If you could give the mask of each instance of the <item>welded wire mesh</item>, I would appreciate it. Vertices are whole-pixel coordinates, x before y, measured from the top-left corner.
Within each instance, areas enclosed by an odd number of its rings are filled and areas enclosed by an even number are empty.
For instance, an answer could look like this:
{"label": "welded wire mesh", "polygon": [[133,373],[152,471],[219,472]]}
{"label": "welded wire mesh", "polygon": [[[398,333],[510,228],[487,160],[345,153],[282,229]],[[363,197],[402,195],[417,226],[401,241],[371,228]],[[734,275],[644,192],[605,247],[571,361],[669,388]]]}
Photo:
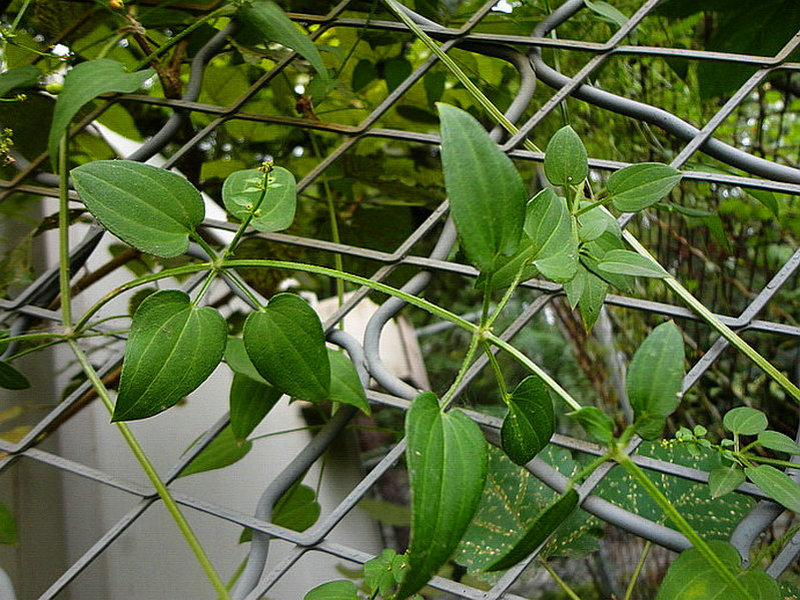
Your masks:
{"label": "welded wire mesh", "polygon": [[[659,0],[648,0],[619,27],[602,28],[586,23],[584,0],[568,0],[525,36],[504,34],[493,18],[494,1],[477,7],[459,28],[447,28],[409,12],[448,51],[492,57],[512,65],[517,74],[508,108],[520,130],[514,135],[495,134],[503,149],[523,168],[541,163],[544,155],[521,148],[525,135],[543,145],[547,139],[536,134],[561,118],[562,105],[591,117],[600,130],[611,113],[632,126],[652,128],[663,142],[676,148],[670,165],[683,170],[686,184],[709,184],[715,191],[745,188],[800,195],[800,172],[790,160],[775,162],[733,138],[765,81],[777,74],[791,83],[800,63],[790,60],[800,44],[800,32],[772,57],[645,45],[634,42],[637,28],[653,19]],[[162,151],[168,168],[218,152],[230,137],[226,124],[264,125],[285,130],[310,130],[328,137],[332,151],[311,161],[300,174],[297,191],[301,196],[349,159],[357,146],[372,140],[392,140],[407,157],[412,150],[434,156],[439,139],[431,130],[390,128],[383,123],[427,73],[442,67],[434,55],[421,61],[357,126],[336,123],[336,112],[314,118],[257,112],[257,94],[293,75],[299,58],[287,54],[237,98],[221,104],[199,96],[200,84],[213,56],[227,46],[234,24],[216,34],[193,59],[191,78],[181,100],[128,93],[107,98],[78,122],[71,135],[79,134],[117,102],[133,111],[166,111],[161,126],[132,158],[142,161]],[[253,569],[254,587],[241,587],[237,597],[261,598],[310,551],[359,564],[373,558],[369,553],[325,539],[335,526],[402,459],[402,441],[372,462],[361,480],[334,511],[325,515],[309,530],[300,534],[270,522],[270,505],[320,456],[355,414],[344,409],[329,423],[270,486],[265,508],[255,516],[191,495],[174,491],[178,504],[294,545],[288,556],[264,575],[257,564]],[[372,264],[372,280],[398,282],[414,294],[424,291],[432,279],[476,277],[476,270],[452,259],[455,231],[447,219],[447,201],[442,201],[393,251],[377,250],[355,243],[335,243],[322,238],[279,234],[259,234],[275,246],[312,252],[328,265],[334,254]],[[23,461],[45,465],[123,493],[133,506],[38,598],[55,598],[160,500],[149,487],[40,448],[40,444],[66,423],[70,414],[82,410],[90,384],[82,383],[43,417],[16,443],[0,440],[0,473]],[[641,89],[626,97],[613,92],[604,67],[612,62],[653,66],[669,61],[749,65],[754,71],[709,120],[691,125],[692,115],[671,114],[670,107],[649,104]],[[800,327],[771,308],[778,295],[793,291],[800,250],[793,251],[738,288],[741,293],[710,306],[726,324],[765,350],[781,343],[795,349]],[[377,353],[384,326],[404,305],[397,299],[386,300],[369,324],[363,341],[350,338],[334,329],[339,320],[368,296],[363,288],[347,300],[325,324],[331,341],[347,349],[365,381],[378,383],[367,395],[374,405],[406,410],[417,390],[388,373]],[[361,3],[345,0],[317,14],[293,14],[291,18],[312,29],[314,39],[348,28],[413,40],[406,26],[382,8],[371,16]],[[591,494],[612,468],[607,464],[579,489],[583,508],[608,523],[674,551],[688,547],[687,539],[664,525],[646,520]],[[60,313],[50,305],[58,293],[57,268],[49,269],[14,297],[0,301],[13,332],[22,332],[36,319],[59,323]],[[654,245],[664,237],[662,263],[678,269],[699,256],[680,254],[694,247],[668,217],[636,220],[624,215],[620,222]],[[47,155],[17,158],[18,176],[0,183],[0,199],[13,199],[18,193],[57,198],[57,178],[48,173]],[[501,334],[510,340],[551,308],[563,292],[558,285],[532,279],[519,289],[520,312]],[[621,311],[672,317],[688,329],[700,318],[668,294],[648,298],[611,294],[605,302]],[[687,393],[708,375],[716,382],[720,361],[732,361],[727,342],[696,326],[702,344],[683,384]],[[536,555],[504,574],[488,591],[449,579],[435,578],[430,585],[460,598],[519,598],[509,590]],[[739,525],[737,542],[745,549],[782,511],[770,502]],[[704,483],[708,473],[656,459],[638,456],[635,460],[646,469]],[[226,413],[173,466],[164,480],[171,486],[181,470],[228,424]],[[618,148],[608,155],[590,155],[590,166],[598,174],[606,173],[639,159]],[[94,227],[72,250],[73,272],[87,261],[104,232]],[[567,480],[541,459],[532,461],[528,470],[556,490],[564,490]],[[547,58],[554,51],[580,55],[583,65],[574,73],[560,73]],[[599,446],[558,434],[552,443],[580,453],[602,455]],[[769,573],[778,575],[796,560],[800,544],[789,544],[774,562]],[[745,174],[693,168],[700,152]],[[496,440],[500,421],[479,411],[468,412]],[[122,356],[115,350],[98,370],[101,378],[118,369]],[[235,230],[234,224],[208,219],[203,225],[210,233]],[[469,370],[461,389],[466,389],[488,363],[484,357]],[[744,484],[737,491],[763,501],[765,496],[751,484]],[[439,325],[429,321],[425,328],[430,335]],[[570,36],[551,36],[558,26]],[[192,247],[190,253],[203,257],[201,249]],[[188,289],[199,282],[192,279],[184,284]]]}

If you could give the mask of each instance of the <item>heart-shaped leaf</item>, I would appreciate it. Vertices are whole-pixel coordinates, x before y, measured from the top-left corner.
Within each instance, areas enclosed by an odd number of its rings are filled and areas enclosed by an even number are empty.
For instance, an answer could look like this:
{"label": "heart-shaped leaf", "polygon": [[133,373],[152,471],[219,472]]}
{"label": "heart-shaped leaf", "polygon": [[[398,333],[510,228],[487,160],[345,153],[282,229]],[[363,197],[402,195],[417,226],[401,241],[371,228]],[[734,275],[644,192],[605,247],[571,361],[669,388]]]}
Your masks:
{"label": "heart-shaped leaf", "polygon": [[133,317],[120,379],[119,391],[112,421],[126,421],[148,417],[166,410],[198,387],[214,370],[222,358],[226,343],[227,329],[225,321],[218,311],[211,307],[197,307],[192,305],[187,294],[178,290],[163,290],[148,296],[138,307]]}
{"label": "heart-shaped leaf", "polygon": [[149,69],[128,74],[123,64],[109,59],[95,59],[78,64],[66,74],[62,90],[57,99],[48,140],[48,148],[53,168],[57,168],[58,144],[71,120],[86,103],[104,93],[132,93],[142,86],[146,80],[154,75],[154,71]]}
{"label": "heart-shaped leaf", "polygon": [[681,173],[672,167],[659,163],[642,163],[626,167],[615,172],[609,177],[606,187],[607,193],[611,197],[614,207],[623,212],[636,212],[654,204],[666,196],[677,185],[681,178]]}
{"label": "heart-shaped leaf", "polygon": [[796,513],[800,514],[800,485],[794,481],[785,473],[769,465],[762,465],[752,468],[745,468],[745,475],[760,489],[774,500]]}
{"label": "heart-shaped leaf", "polygon": [[630,363],[626,385],[628,394],[637,423],[637,432],[646,439],[652,439],[659,436],[666,419],[679,406],[684,374],[684,350],[682,336],[676,325],[671,321],[657,326],[638,349]]}
{"label": "heart-shaped leaf", "polygon": [[708,480],[709,490],[712,498],[717,498],[726,494],[734,490],[740,485],[745,482],[745,474],[742,469],[734,466],[719,466],[710,471]]}
{"label": "heart-shaped leaf", "polygon": [[758,441],[761,446],[777,451],[793,455],[800,455],[800,446],[793,440],[789,437],[779,432],[767,430],[759,432],[758,437]]}
{"label": "heart-shaped leaf", "polygon": [[275,166],[266,176],[266,183],[264,173],[256,169],[237,171],[226,178],[222,190],[223,203],[230,213],[241,220],[245,219],[256,206],[258,206],[250,223],[257,231],[268,232],[280,231],[289,227],[294,220],[296,204],[296,183],[293,175],[288,170]]}
{"label": "heart-shaped leaf", "polygon": [[547,146],[545,153],[544,169],[548,180],[554,185],[562,186],[569,185],[580,185],[588,175],[589,169],[586,149],[576,132],[569,126],[565,126],[557,131],[551,138]]}
{"label": "heart-shaped leaf", "polygon": [[310,38],[300,32],[296,26],[274,2],[267,0],[252,0],[242,4],[238,12],[240,20],[255,28],[263,37],[264,41],[277,43],[294,50],[310,62],[313,67],[322,77],[327,78],[328,74],[318,50]]}
{"label": "heart-shaped leaf", "polygon": [[30,383],[27,377],[10,364],[4,361],[0,361],[0,388],[11,390],[20,390],[30,388]]}
{"label": "heart-shaped leaf", "polygon": [[745,406],[731,409],[723,416],[723,425],[727,430],[740,435],[755,435],[765,430],[768,425],[767,417],[762,411]]}
{"label": "heart-shaped leaf", "polygon": [[296,294],[283,293],[273,296],[264,310],[250,314],[245,323],[243,337],[246,350],[253,364],[266,381],[288,395],[308,401],[316,402],[328,400],[331,383],[331,369],[326,347],[324,331],[317,313]]}
{"label": "heart-shaped leaf", "polygon": [[85,164],[72,170],[71,174],[76,189],[87,208],[109,231],[130,245],[144,252],[167,258],[182,254],[189,246],[188,236],[204,218],[204,205],[201,195],[185,178],[166,170],[132,161],[118,160],[114,161],[97,161]]}
{"label": "heart-shaped leaf", "polygon": [[469,261],[482,272],[492,272],[500,266],[501,257],[513,255],[518,249],[525,213],[526,193],[521,179],[510,159],[498,148],[478,121],[466,112],[445,104],[437,104],[441,123],[442,157],[446,189],[449,199],[451,212],[461,241],[461,245]]}
{"label": "heart-shaped leaf", "polygon": [[615,249],[607,252],[597,264],[597,268],[606,273],[639,277],[662,278],[667,277],[668,273],[657,263],[653,260],[631,251],[620,249]]}
{"label": "heart-shaped leaf", "polygon": [[337,402],[354,406],[369,415],[371,410],[364,390],[355,367],[348,357],[341,352],[328,348],[328,356],[331,370],[330,401]]}
{"label": "heart-shaped leaf", "polygon": [[707,542],[710,549],[735,576],[750,595],[750,599],[741,598],[740,594],[715,570],[697,548],[688,548],[670,566],[656,596],[656,600],[756,600],[779,600],[780,596],[777,582],[764,572],[752,570],[745,571],[741,570],[741,558],[737,550],[727,542],[716,540]]}
{"label": "heart-shaped leaf", "polygon": [[410,480],[412,512],[411,536],[408,554],[409,568],[396,596],[396,600],[403,600],[420,590],[453,553],[478,506],[486,477],[487,459],[486,442],[480,429],[470,418],[458,410],[442,413],[436,396],[429,391],[416,397],[406,416],[406,457]]}
{"label": "heart-shaped leaf", "polygon": [[547,445],[555,430],[555,415],[552,401],[547,387],[538,376],[531,375],[518,384],[508,399],[508,413],[505,418],[501,430],[501,439],[503,449],[512,461],[521,466],[526,464]]}
{"label": "heart-shaped leaf", "polygon": [[484,569],[487,571],[505,570],[513,566],[525,558],[548,539],[556,530],[572,513],[577,506],[579,499],[577,492],[573,489],[569,489],[566,493],[558,498],[553,504],[543,511],[539,517],[530,525],[522,537],[504,554]]}
{"label": "heart-shaped leaf", "polygon": [[237,462],[246,456],[252,448],[252,442],[248,441],[243,442],[236,439],[230,426],[223,429],[180,473],[178,477],[184,477],[190,475],[226,467]]}
{"label": "heart-shaped leaf", "polygon": [[606,444],[610,443],[614,438],[614,422],[608,415],[598,408],[593,406],[587,406],[573,412],[568,413],[568,416],[576,420],[588,434],[601,443]]}

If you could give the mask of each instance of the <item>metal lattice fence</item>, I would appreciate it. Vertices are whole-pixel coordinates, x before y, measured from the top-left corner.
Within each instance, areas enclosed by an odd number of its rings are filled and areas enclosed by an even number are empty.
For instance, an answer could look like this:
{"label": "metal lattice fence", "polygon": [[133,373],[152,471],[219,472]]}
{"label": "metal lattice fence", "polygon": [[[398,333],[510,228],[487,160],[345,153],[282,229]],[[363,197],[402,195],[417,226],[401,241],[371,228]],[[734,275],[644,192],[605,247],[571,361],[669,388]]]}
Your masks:
{"label": "metal lattice fence", "polygon": [[[736,120],[767,79],[780,73],[789,82],[800,66],[791,60],[800,45],[800,32],[772,57],[672,47],[653,47],[630,42],[638,27],[652,18],[660,0],[648,0],[604,41],[594,41],[599,34],[585,23],[568,31],[586,31],[586,39],[551,36],[557,27],[567,27],[587,10],[583,0],[567,0],[524,37],[493,31],[493,0],[479,7],[460,28],[450,29],[406,10],[446,50],[492,57],[512,65],[519,82],[505,114],[520,126],[518,133],[504,139],[499,129],[492,136],[519,165],[540,163],[543,155],[520,148],[523,139],[556,115],[565,101],[591,114],[600,129],[608,112],[659,130],[679,148],[670,164],[683,171],[684,181],[714,186],[715,190],[743,188],[800,196],[800,168],[762,158],[755,151],[714,137],[722,125]],[[214,56],[225,48],[237,25],[233,22],[206,41],[192,59],[190,79],[180,100],[128,93],[106,98],[81,119],[72,135],[84,130],[116,103],[146,111],[164,110],[170,115],[130,159],[144,161],[161,152],[169,155],[163,167],[171,168],[199,152],[210,139],[224,138],[224,124],[235,122],[318,132],[338,141],[335,148],[310,168],[298,182],[298,194],[317,184],[361,143],[375,138],[434,151],[439,141],[437,135],[382,126],[384,118],[439,62],[434,55],[421,61],[357,127],[329,120],[257,113],[247,104],[261,91],[275,85],[298,58],[288,54],[248,87],[246,94],[223,106],[200,99],[201,81]],[[256,513],[249,515],[186,493],[173,492],[178,505],[266,534],[255,538],[249,562],[234,595],[238,598],[261,599],[307,552],[319,552],[360,565],[373,557],[362,549],[331,542],[326,537],[399,461],[405,448],[402,440],[381,456],[335,510],[323,515],[311,529],[301,534],[271,523],[273,503],[320,457],[354,417],[356,410],[340,410],[266,488]],[[748,65],[754,71],[709,120],[694,127],[686,116],[649,103],[641,90],[625,98],[599,86],[603,67],[614,61],[670,61],[693,61],[715,65]],[[54,407],[16,443],[0,440],[0,473],[25,460],[42,464],[116,490],[132,498],[134,505],[38,598],[56,598],[159,499],[150,487],[130,483],[116,473],[90,467],[39,447],[82,406],[92,385],[85,381]],[[314,251],[327,262],[333,254],[372,262],[374,282],[402,274],[404,291],[419,295],[435,277],[478,275],[473,268],[450,259],[456,236],[444,201],[393,251],[284,234],[259,234],[274,244]],[[405,410],[418,390],[392,375],[381,362],[379,347],[385,325],[405,306],[397,297],[385,301],[371,319],[361,341],[337,330],[337,322],[367,297],[368,289],[359,289],[325,323],[329,341],[348,350],[365,384],[378,383],[367,395],[373,405]],[[753,334],[764,348],[800,337],[800,328],[789,319],[761,317],[774,297],[794,285],[800,254],[799,249],[783,259],[761,286],[731,302],[710,306],[723,322],[739,333]],[[593,494],[593,490],[614,468],[609,462],[579,488],[582,508],[609,524],[671,550],[680,551],[690,545],[684,536],[666,526],[643,518]],[[360,2],[344,0],[326,12],[290,15],[295,21],[313,29],[312,37],[319,40],[329,31],[348,29],[409,37],[408,28],[385,11],[369,16]],[[0,303],[14,335],[40,320],[59,323],[60,313],[50,305],[59,292],[56,266],[44,272],[16,296]],[[58,177],[48,172],[47,156],[27,157],[16,154],[17,176],[0,183],[0,200],[23,194],[57,198]],[[525,304],[501,335],[510,341],[563,294],[559,285],[533,280],[522,285],[516,294]],[[753,485],[744,483],[737,491],[761,501],[735,530],[733,542],[745,554],[758,536],[784,511]],[[430,585],[460,598],[479,599],[521,598],[508,590],[537,556],[533,555],[501,576],[488,592],[451,579],[435,578]],[[621,310],[663,315],[687,323],[700,321],[692,311],[665,293],[659,300],[609,294],[605,303]],[[728,343],[707,333],[698,339],[710,339],[683,382],[687,393],[727,357]],[[167,485],[227,426],[229,416],[220,413],[218,421],[175,464],[164,479]],[[645,469],[705,483],[708,473],[666,461],[635,455],[634,460]],[[88,261],[104,232],[94,227],[71,252],[73,273]],[[556,491],[564,491],[568,480],[544,460],[535,459],[526,468]],[[541,54],[555,50],[580,55],[584,65],[573,74],[560,73]],[[767,572],[776,577],[790,567],[800,553],[800,534],[773,559]],[[262,574],[270,537],[293,545],[287,557]],[[604,454],[600,446],[557,434],[552,443],[576,452],[598,456]],[[687,166],[700,152],[747,175],[735,175],[720,169],[704,172]],[[468,414],[483,427],[490,440],[497,438],[500,420],[473,410]],[[590,166],[596,173],[611,172],[627,163],[590,155]],[[97,371],[101,377],[111,374],[122,361],[116,350]],[[650,236],[660,225],[644,227],[627,214],[619,223]],[[470,368],[461,389],[466,389],[488,363],[484,356]],[[207,219],[202,226],[210,232],[236,230],[231,223]],[[201,248],[191,246],[190,255],[205,258]],[[189,290],[201,281],[193,278],[183,285]]]}

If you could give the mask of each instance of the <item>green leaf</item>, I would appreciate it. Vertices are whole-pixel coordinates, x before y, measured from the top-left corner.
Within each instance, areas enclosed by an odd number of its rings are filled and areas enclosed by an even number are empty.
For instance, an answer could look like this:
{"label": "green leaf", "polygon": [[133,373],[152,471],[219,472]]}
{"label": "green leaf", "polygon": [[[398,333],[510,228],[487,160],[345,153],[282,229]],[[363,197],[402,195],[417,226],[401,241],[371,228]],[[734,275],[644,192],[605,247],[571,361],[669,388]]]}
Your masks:
{"label": "green leaf", "polygon": [[541,259],[565,253],[565,248],[570,245],[573,235],[573,219],[566,205],[565,199],[558,196],[552,189],[548,188],[541,191],[526,204],[524,230],[532,244],[534,258]]}
{"label": "green leaf", "polygon": [[406,417],[406,458],[410,479],[412,514],[411,536],[408,553],[409,569],[396,596],[397,600],[407,598],[422,588],[452,554],[478,507],[486,476],[487,462],[486,442],[480,429],[470,418],[458,410],[442,413],[436,396],[429,391],[416,397]]}
{"label": "green leaf", "polygon": [[250,223],[256,230],[264,232],[280,231],[289,227],[294,220],[296,205],[296,184],[294,176],[284,168],[274,166],[267,176],[266,193],[263,188],[265,176],[261,171],[254,169],[235,172],[226,178],[222,190],[223,201],[228,211],[238,219],[243,220],[248,216],[256,205],[259,205]]}
{"label": "green leaf", "polygon": [[770,210],[775,217],[779,217],[779,209],[778,198],[774,192],[752,188],[742,188],[745,192]]}
{"label": "green leaf", "polygon": [[538,376],[530,375],[518,384],[507,400],[509,410],[503,422],[501,430],[502,447],[511,460],[519,465],[524,466],[548,444],[555,430],[555,415],[552,401],[547,387]]}
{"label": "green leaf", "polygon": [[393,549],[384,549],[380,555],[369,561],[364,564],[364,583],[371,592],[377,591],[382,597],[387,598],[393,587],[403,579],[407,565],[407,557],[404,555],[398,555]]}
{"label": "green leaf", "polygon": [[574,310],[577,306],[583,294],[586,285],[588,273],[586,269],[579,265],[575,275],[572,279],[564,283],[563,287],[570,305],[570,308]]}
{"label": "green leaf", "polygon": [[781,433],[775,431],[767,430],[758,433],[758,441],[761,446],[769,449],[793,455],[800,455],[800,446],[793,440],[789,437]]}
{"label": "green leaf", "polygon": [[465,111],[440,103],[438,107],[441,122],[442,160],[446,187],[451,210],[463,249],[469,261],[481,271],[492,272],[501,265],[501,257],[515,254],[519,246],[525,214],[526,192],[520,177],[510,159],[500,150],[480,124]]}
{"label": "green leaf", "polygon": [[669,194],[681,179],[681,172],[662,163],[641,163],[626,167],[615,172],[608,179],[606,189],[614,207],[623,212],[635,212],[651,206]]}
{"label": "green leaf", "polygon": [[600,315],[603,305],[604,300],[608,290],[608,284],[600,278],[580,267],[581,271],[585,273],[585,281],[578,304],[586,332],[590,331]]}
{"label": "green leaf", "polygon": [[4,503],[0,502],[0,544],[4,544],[13,545],[18,543],[18,533],[16,521],[12,512]]}
{"label": "green leaf", "polygon": [[549,280],[559,283],[565,283],[574,278],[578,271],[577,244],[566,247],[566,252],[540,259],[534,260],[534,266]]}
{"label": "green leaf", "polygon": [[239,461],[252,449],[252,441],[241,442],[234,437],[231,427],[227,426],[183,469],[179,475],[181,477],[226,467]]}
{"label": "green leaf", "polygon": [[[608,232],[618,237],[621,235],[621,230],[619,225],[612,215],[598,206],[582,214],[577,218],[579,223],[578,234],[580,241],[585,242],[594,240],[604,233]],[[591,204],[586,200],[581,203],[581,209]]]}
{"label": "green leaf", "polygon": [[4,361],[0,361],[0,388],[11,390],[20,390],[29,388],[31,385],[27,377],[10,364]]}
{"label": "green leaf", "polygon": [[709,490],[712,498],[717,498],[726,494],[734,490],[740,485],[745,482],[745,474],[742,469],[734,466],[719,466],[710,471],[708,480]]}
{"label": "green leaf", "polygon": [[656,278],[663,278],[668,276],[668,273],[657,263],[652,259],[643,256],[631,251],[619,249],[615,249],[607,252],[597,264],[597,268],[606,273],[622,275]]}
{"label": "green leaf", "polygon": [[585,6],[598,15],[604,20],[615,25],[619,28],[623,27],[628,22],[628,17],[613,6],[608,3],[601,0],[584,0]]}
{"label": "green leaf", "polygon": [[229,338],[225,351],[225,361],[234,373],[229,396],[230,410],[230,425],[236,439],[242,441],[257,427],[282,396],[282,392],[269,384],[263,379],[254,366],[247,355],[243,340],[239,338]]}
{"label": "green leaf", "polygon": [[411,522],[411,510],[406,506],[385,501],[368,498],[363,498],[357,505],[372,518],[381,523],[395,527],[409,527]]}
{"label": "green leaf", "polygon": [[185,252],[189,243],[188,236],[204,219],[204,203],[198,191],[185,179],[179,175],[156,167],[126,160],[98,161],[85,164],[72,170],[71,174],[76,189],[87,208],[109,231],[130,245],[144,252],[166,258],[175,257]]}
{"label": "green leaf", "polygon": [[638,349],[631,361],[628,371],[626,386],[637,424],[637,432],[646,439],[652,439],[659,436],[666,419],[679,406],[684,375],[684,349],[682,336],[676,325],[670,321],[656,327]]}
{"label": "green leaf", "polygon": [[4,96],[11,91],[20,88],[32,87],[36,85],[41,74],[38,68],[32,65],[27,65],[16,68],[0,73],[0,98]]}
{"label": "green leaf", "polygon": [[119,391],[112,421],[126,421],[148,417],[166,410],[198,387],[214,370],[222,358],[227,338],[225,321],[218,311],[211,307],[197,307],[192,305],[187,294],[178,290],[163,290],[148,296],[139,306],[133,317],[120,379]]}
{"label": "green leaf", "polygon": [[554,185],[560,186],[571,185],[580,185],[587,176],[589,171],[588,166],[587,152],[579,136],[570,126],[565,126],[557,131],[550,139],[545,152],[544,168],[547,179]]}
{"label": "green leaf", "polygon": [[728,411],[723,418],[723,426],[727,430],[740,435],[755,435],[765,430],[769,424],[766,416],[762,411],[748,407],[738,407]]}
{"label": "green leaf", "polygon": [[346,580],[338,580],[329,582],[316,587],[304,595],[304,600],[360,600],[357,593],[358,589],[356,585],[352,581]]}
{"label": "green leaf", "polygon": [[230,424],[236,440],[243,441],[258,426],[277,403],[282,396],[281,391],[270,385],[235,372],[229,394],[230,416]]}
{"label": "green leaf", "polygon": [[[689,548],[683,552],[670,566],[656,596],[656,600],[722,600],[737,599],[741,596],[733,589],[709,563],[697,548]],[[779,600],[780,596],[777,582],[764,572],[754,570],[742,571],[741,566],[741,558],[737,550],[728,543],[720,540],[713,540],[707,543],[711,550],[736,577],[750,594],[752,600]]]}
{"label": "green leaf", "polygon": [[769,465],[762,465],[752,468],[745,468],[745,474],[755,485],[774,500],[796,513],[800,514],[800,485],[794,481],[785,473]]}
{"label": "green leaf", "polygon": [[132,93],[142,86],[146,80],[154,75],[154,71],[149,69],[128,74],[123,64],[109,59],[97,59],[78,64],[67,73],[64,82],[63,89],[57,98],[48,140],[48,148],[53,168],[57,170],[58,145],[73,118],[86,103],[104,93]]}
{"label": "green leaf", "polygon": [[386,82],[388,92],[391,93],[398,87],[411,75],[413,68],[410,62],[403,57],[396,57],[388,60],[383,64],[384,79]]}
{"label": "green leaf", "polygon": [[546,541],[549,536],[569,517],[577,506],[579,497],[575,489],[570,489],[545,510],[541,514],[528,528],[522,537],[504,554],[486,568],[487,571],[505,570],[513,566],[525,558]]}
{"label": "green leaf", "polygon": [[271,521],[275,524],[295,531],[302,532],[312,526],[318,520],[321,510],[320,505],[317,501],[314,490],[308,486],[300,484],[292,486],[278,501],[275,505]]}
{"label": "green leaf", "polygon": [[362,59],[356,64],[352,74],[352,91],[357,92],[380,77],[375,65],[373,62],[367,59]]}
{"label": "green leaf", "polygon": [[250,314],[245,323],[243,337],[247,353],[258,371],[269,383],[288,395],[308,401],[317,402],[328,400],[331,383],[331,369],[325,342],[325,335],[318,314],[299,296],[287,293],[274,295],[264,310]]}
{"label": "green leaf", "polygon": [[368,415],[372,413],[364,390],[355,367],[352,362],[344,353],[327,348],[331,371],[330,395],[329,399],[333,402],[337,402],[354,406]]}
{"label": "green leaf", "polygon": [[238,12],[240,20],[257,29],[266,42],[278,43],[297,52],[311,63],[315,70],[324,78],[328,79],[328,74],[321,57],[316,47],[309,37],[300,32],[296,26],[274,2],[267,0],[254,0],[243,5]]}
{"label": "green leaf", "polygon": [[566,414],[576,420],[587,433],[600,443],[605,444],[609,444],[614,438],[614,422],[608,415],[598,408],[593,406],[587,406],[575,411]]}
{"label": "green leaf", "polygon": [[440,71],[429,71],[423,78],[423,85],[428,105],[433,108],[437,102],[441,99],[445,89],[446,77],[444,73]]}

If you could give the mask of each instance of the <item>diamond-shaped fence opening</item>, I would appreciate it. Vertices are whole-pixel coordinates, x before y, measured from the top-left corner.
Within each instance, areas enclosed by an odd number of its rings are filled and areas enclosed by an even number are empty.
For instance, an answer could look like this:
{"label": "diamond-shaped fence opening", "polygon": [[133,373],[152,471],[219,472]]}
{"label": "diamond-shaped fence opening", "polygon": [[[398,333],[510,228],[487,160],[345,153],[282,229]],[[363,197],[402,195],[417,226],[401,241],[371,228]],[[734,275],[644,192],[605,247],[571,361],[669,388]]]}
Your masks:
{"label": "diamond-shaped fence opening", "polygon": [[[711,39],[707,48],[670,45],[681,25],[656,0],[620,2],[620,11],[606,3],[568,0],[550,12],[546,3],[504,2],[430,4],[404,12],[438,42],[520,129],[515,134],[494,134],[532,189],[540,187],[542,153],[524,148],[525,137],[542,148],[565,120],[584,126],[593,182],[630,163],[658,159],[682,170],[685,179],[666,206],[618,219],[719,318],[797,381],[797,301],[796,198],[800,191],[797,144],[800,34],[793,30],[773,52],[735,50]],[[338,76],[326,94],[303,59],[271,45],[257,54],[233,35],[235,23],[189,37],[182,98],[147,93],[107,95],[78,115],[70,135],[76,159],[126,157],[181,170],[213,200],[226,175],[269,158],[296,174],[301,209],[291,232],[250,235],[242,248],[253,255],[334,265],[427,297],[473,320],[480,315],[474,268],[460,262],[443,192],[435,100],[468,106],[486,118],[464,87],[383,3],[344,0],[336,6],[294,1],[290,18],[307,28]],[[468,340],[434,317],[406,310],[398,332],[392,328],[405,303],[352,285],[341,307],[331,310],[325,324],[330,342],[345,349],[361,370],[375,414],[370,421],[344,408],[334,416],[289,407],[256,430],[258,452],[226,470],[178,479],[179,472],[226,428],[228,375],[222,374],[161,420],[136,425],[162,477],[205,546],[222,546],[220,572],[240,575],[234,598],[299,597],[313,585],[295,585],[314,555],[324,555],[327,572],[361,582],[360,566],[386,546],[402,551],[408,540],[408,483],[402,460],[403,415],[423,381],[446,387]],[[159,556],[160,539],[178,536],[160,500],[149,487],[77,366],[56,353],[31,356],[18,364],[25,373],[43,372],[28,398],[8,394],[0,411],[0,495],[40,526],[21,520],[19,536],[36,536],[36,542],[0,552],[23,571],[34,559],[27,549],[53,544],[49,566],[38,575],[12,573],[20,598],[74,598],[101,563],[109,581],[121,578],[120,569],[145,578],[148,563],[167,573],[193,562],[191,557]],[[607,295],[605,312],[591,335],[568,306],[560,285],[535,279],[521,285],[499,330],[587,402],[618,403],[624,360],[641,342],[644,330],[666,318],[677,319],[685,333],[691,362],[684,384],[687,425],[704,413],[716,418],[734,403],[751,402],[795,419],[773,425],[795,437],[797,411],[773,384],[668,290],[656,284]],[[469,599],[522,599],[556,589],[547,568],[573,583],[596,581],[596,589],[618,594],[641,552],[640,538],[656,546],[642,587],[655,586],[671,555],[690,545],[644,497],[624,498],[625,477],[608,464],[580,487],[582,507],[593,518],[575,529],[576,558],[563,559],[550,545],[500,576],[469,571],[480,556],[462,556],[430,582],[430,589]],[[708,464],[647,442],[633,459],[682,500],[686,518],[715,523],[715,536],[732,539],[744,555],[769,526],[776,535],[790,527],[757,487],[745,483],[720,515],[705,491]],[[57,212],[58,182],[42,145],[52,109],[44,94],[32,94],[25,102],[0,104],[0,122],[17,130],[18,141],[0,181],[1,202],[38,221]],[[31,258],[16,249],[53,247],[54,230],[26,237],[12,224],[6,228],[6,298],[0,302],[10,334],[60,326],[58,268],[42,250]],[[114,285],[115,267],[158,268],[148,257],[130,256],[83,216],[73,230],[71,255],[76,308],[86,308]],[[119,514],[99,514],[81,532],[91,545],[65,548],[43,516],[22,506],[45,505],[61,485],[56,477],[37,477],[37,470],[59,471],[76,495],[81,481],[95,493],[126,496]],[[566,489],[566,465],[604,452],[564,430],[547,456],[510,475],[532,503]],[[19,39],[68,43],[84,21],[97,24],[92,2],[38,2]],[[497,444],[500,418],[485,356],[469,368],[459,393],[467,412]],[[329,489],[316,522],[296,532],[268,509],[301,478],[311,488]],[[113,386],[118,379],[122,348],[112,320],[96,330],[110,334],[86,346],[99,375]],[[779,1],[746,9],[770,27],[799,26],[798,8]],[[209,296],[229,317],[246,308],[235,288],[219,283]],[[228,239],[236,229],[221,209],[202,224],[209,238]],[[336,323],[373,303],[358,338],[341,334]],[[404,344],[405,372],[386,365],[381,344],[391,335],[391,344]],[[286,274],[268,271],[246,282],[266,295],[276,292]],[[767,570],[777,576],[795,564],[800,544],[788,544]],[[697,84],[705,102],[678,105],[676,88]],[[195,18],[221,2],[178,3],[175,7]],[[765,209],[773,193],[785,198],[785,219],[776,220]],[[127,52],[127,37],[100,39],[110,57]],[[250,545],[237,539],[252,529],[260,532],[251,552],[270,556],[244,564]],[[84,427],[96,433],[87,444],[105,444],[106,455],[75,442]],[[315,280],[317,297],[336,296],[333,281]],[[332,238],[327,201],[341,220],[338,242]],[[131,293],[105,315],[126,315]],[[203,282],[192,275],[175,284],[189,291]],[[252,479],[261,460],[270,462],[263,477]],[[370,48],[351,60],[346,49]],[[194,563],[186,577],[203,578]],[[263,492],[267,507],[254,510]],[[193,244],[188,254],[205,257]]]}

